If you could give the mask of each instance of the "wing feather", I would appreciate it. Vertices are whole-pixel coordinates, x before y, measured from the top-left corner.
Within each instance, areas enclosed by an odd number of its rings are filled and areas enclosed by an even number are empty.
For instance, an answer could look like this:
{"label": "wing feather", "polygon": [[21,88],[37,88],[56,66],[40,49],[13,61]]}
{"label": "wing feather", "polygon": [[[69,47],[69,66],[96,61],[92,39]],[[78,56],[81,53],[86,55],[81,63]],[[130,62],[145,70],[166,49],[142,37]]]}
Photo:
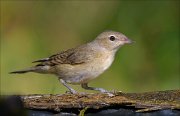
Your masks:
{"label": "wing feather", "polygon": [[68,64],[75,65],[85,63],[93,59],[92,54],[92,52],[95,52],[91,49],[87,49],[87,47],[79,47],[81,48],[71,49],[70,49],[66,51],[61,52],[57,54],[55,54],[51,56],[48,58],[46,58],[35,61],[33,62],[41,62],[35,66],[43,66],[47,65],[49,66],[53,66],[61,64]]}

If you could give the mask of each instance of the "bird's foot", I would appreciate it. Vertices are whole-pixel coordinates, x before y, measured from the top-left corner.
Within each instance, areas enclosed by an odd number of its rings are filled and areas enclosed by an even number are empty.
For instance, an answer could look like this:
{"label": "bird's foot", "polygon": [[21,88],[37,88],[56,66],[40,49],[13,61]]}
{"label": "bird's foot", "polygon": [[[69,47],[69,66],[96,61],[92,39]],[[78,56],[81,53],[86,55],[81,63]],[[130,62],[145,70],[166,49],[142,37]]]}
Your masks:
{"label": "bird's foot", "polygon": [[98,88],[101,93],[105,93],[106,94],[110,97],[116,96],[113,94],[114,92],[109,91],[102,88]]}
{"label": "bird's foot", "polygon": [[78,92],[73,89],[69,89],[69,91],[66,91],[66,93],[71,94],[77,94]]}
{"label": "bird's foot", "polygon": [[111,92],[107,92],[104,94],[106,94],[110,97],[114,97],[115,95]]}

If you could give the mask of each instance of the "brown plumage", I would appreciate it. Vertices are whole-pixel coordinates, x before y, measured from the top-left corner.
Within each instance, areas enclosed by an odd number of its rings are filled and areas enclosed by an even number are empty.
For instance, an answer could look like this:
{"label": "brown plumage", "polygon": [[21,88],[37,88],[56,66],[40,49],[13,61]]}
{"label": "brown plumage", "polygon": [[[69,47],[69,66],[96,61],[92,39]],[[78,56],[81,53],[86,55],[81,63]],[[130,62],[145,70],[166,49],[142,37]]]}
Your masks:
{"label": "brown plumage", "polygon": [[80,47],[72,49],[67,49],[69,50],[61,52],[57,54],[55,54],[53,55],[48,58],[41,59],[33,62],[34,63],[41,62],[35,66],[46,66],[44,65],[53,66],[63,64],[69,64],[73,65],[80,64],[87,62],[94,57],[91,57],[91,55],[87,55],[91,52],[93,52],[93,50],[91,49],[89,49],[86,51],[83,50],[87,49],[87,45],[86,47],[84,46],[80,46]]}
{"label": "brown plumage", "polygon": [[96,37],[96,39],[91,42],[88,43],[75,48],[69,49],[67,50],[51,56],[49,57],[34,61],[33,63],[38,63],[38,64],[30,68],[18,71],[10,72],[13,73],[20,73],[33,72],[45,74],[53,74],[57,75],[62,84],[67,87],[70,91],[70,92],[75,93],[75,90],[74,90],[65,83],[77,84],[81,84],[82,87],[86,89],[97,90],[103,92],[107,92],[107,91],[101,88],[96,88],[88,87],[87,84],[89,81],[97,77],[110,67],[114,59],[115,54],[119,48],[123,45],[127,43],[131,43],[131,40],[130,40],[124,35],[118,32],[110,31],[105,31]]}

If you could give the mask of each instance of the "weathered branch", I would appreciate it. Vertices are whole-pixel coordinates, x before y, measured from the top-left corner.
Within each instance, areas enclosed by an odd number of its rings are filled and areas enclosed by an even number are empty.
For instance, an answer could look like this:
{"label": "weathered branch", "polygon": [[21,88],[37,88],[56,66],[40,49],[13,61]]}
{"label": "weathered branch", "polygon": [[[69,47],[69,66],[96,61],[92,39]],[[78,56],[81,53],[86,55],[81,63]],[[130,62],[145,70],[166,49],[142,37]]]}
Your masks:
{"label": "weathered branch", "polygon": [[85,109],[83,108],[96,109],[112,107],[133,107],[137,112],[141,112],[157,110],[164,109],[180,109],[180,90],[168,90],[166,91],[151,92],[141,93],[122,93],[118,92],[114,93],[116,95],[112,97],[111,97],[106,94],[96,93],[98,94],[71,94],[51,95],[33,95],[21,96],[23,103],[25,108],[32,109],[58,111],[58,112],[62,110],[63,109]]}

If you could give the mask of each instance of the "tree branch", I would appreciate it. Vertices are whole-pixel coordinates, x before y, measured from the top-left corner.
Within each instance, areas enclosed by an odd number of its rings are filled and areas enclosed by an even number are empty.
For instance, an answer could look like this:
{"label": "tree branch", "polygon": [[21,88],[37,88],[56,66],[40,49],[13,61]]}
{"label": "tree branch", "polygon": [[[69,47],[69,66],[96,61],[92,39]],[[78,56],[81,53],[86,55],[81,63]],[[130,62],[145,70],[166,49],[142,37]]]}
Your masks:
{"label": "tree branch", "polygon": [[111,97],[106,94],[99,93],[93,94],[85,93],[87,94],[71,94],[51,95],[52,94],[44,95],[31,95],[21,96],[23,103],[25,108],[31,109],[46,110],[56,111],[60,112],[63,109],[91,109],[95,109],[97,110],[103,108],[114,107],[118,108],[119,107],[126,107],[133,108],[138,112],[142,112],[158,110],[163,109],[180,109],[180,90],[169,90],[165,91],[150,92],[140,93],[123,93],[119,92],[113,93],[116,95],[112,97]]}

